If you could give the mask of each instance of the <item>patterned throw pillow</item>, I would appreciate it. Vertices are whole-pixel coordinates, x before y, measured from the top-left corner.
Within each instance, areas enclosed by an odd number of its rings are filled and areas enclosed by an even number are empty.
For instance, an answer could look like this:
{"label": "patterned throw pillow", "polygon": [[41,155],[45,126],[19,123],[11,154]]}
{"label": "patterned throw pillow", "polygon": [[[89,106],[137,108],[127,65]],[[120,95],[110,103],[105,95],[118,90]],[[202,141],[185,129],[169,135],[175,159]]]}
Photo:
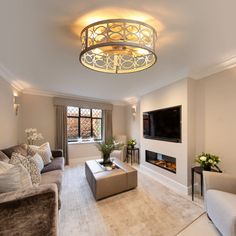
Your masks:
{"label": "patterned throw pillow", "polygon": [[30,158],[33,159],[35,162],[40,172],[41,172],[44,167],[44,163],[42,157],[37,153],[32,157]]}
{"label": "patterned throw pillow", "polygon": [[14,165],[18,164],[22,164],[26,169],[29,173],[33,184],[39,184],[41,180],[41,177],[40,170],[37,165],[36,161],[30,156],[28,156],[26,157],[18,153],[13,153],[11,158],[9,162],[9,163]]}
{"label": "patterned throw pillow", "polygon": [[42,157],[44,164],[45,165],[50,164],[48,163],[52,163],[51,162],[52,155],[50,146],[48,142],[44,143],[43,145],[39,146],[30,145],[30,149],[32,150],[28,152],[33,152],[37,153]]}
{"label": "patterned throw pillow", "polygon": [[[0,174],[0,193],[10,192],[11,191],[15,191],[19,189],[27,188],[32,187],[32,184],[30,176],[27,170],[20,164],[18,165],[11,165],[11,167],[10,168],[5,170],[4,172]],[[0,162],[0,166],[1,166],[3,162]],[[6,167],[5,165],[4,169]]]}

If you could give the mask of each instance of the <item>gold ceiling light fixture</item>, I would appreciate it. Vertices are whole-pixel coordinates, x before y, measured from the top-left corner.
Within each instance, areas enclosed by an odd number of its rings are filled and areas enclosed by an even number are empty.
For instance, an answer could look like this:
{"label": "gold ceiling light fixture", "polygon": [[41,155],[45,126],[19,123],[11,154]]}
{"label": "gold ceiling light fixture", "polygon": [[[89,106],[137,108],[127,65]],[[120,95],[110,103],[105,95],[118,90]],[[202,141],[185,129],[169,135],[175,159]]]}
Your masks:
{"label": "gold ceiling light fixture", "polygon": [[154,28],[147,24],[139,21],[124,19],[111,19],[97,22],[89,25],[83,29],[81,33],[82,49],[80,55],[80,62],[85,66],[96,71],[121,74],[124,73],[128,73],[140,71],[148,68],[155,64],[157,57],[155,53],[155,45],[157,36]]}

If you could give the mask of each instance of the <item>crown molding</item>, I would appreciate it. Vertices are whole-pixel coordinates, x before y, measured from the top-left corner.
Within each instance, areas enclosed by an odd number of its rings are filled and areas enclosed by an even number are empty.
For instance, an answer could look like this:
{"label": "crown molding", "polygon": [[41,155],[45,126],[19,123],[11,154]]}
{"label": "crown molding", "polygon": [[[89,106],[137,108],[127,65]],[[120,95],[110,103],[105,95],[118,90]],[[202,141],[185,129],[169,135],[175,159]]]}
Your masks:
{"label": "crown molding", "polygon": [[[26,87],[30,87],[22,80],[19,80],[15,75],[4,66],[0,62],[0,77],[1,77],[5,80],[16,90],[24,94],[35,95],[42,96],[53,97],[57,96],[67,98],[77,98],[86,100],[90,101],[103,102],[108,102],[114,105],[121,106],[133,105],[138,103],[140,99],[139,97],[132,97],[126,98],[123,100],[109,100],[109,101],[101,99],[80,96],[72,94],[67,94],[65,93],[48,91],[36,89],[28,88]],[[231,68],[236,67],[236,56],[232,56],[219,63],[214,64],[210,66],[205,67],[198,70],[194,70],[190,72],[188,77],[195,79],[195,80],[202,79],[213,74],[218,73]]]}
{"label": "crown molding", "polygon": [[14,81],[10,83],[11,86],[20,92],[22,92],[24,88],[24,86],[18,82],[16,81]]}
{"label": "crown molding", "polygon": [[192,71],[194,72],[190,73],[190,77],[194,79],[202,79],[209,76],[223,71],[231,68],[236,67],[236,56],[235,56],[228,58],[222,62],[218,63],[212,65],[201,69],[197,71]]}
{"label": "crown molding", "polygon": [[8,81],[10,80],[8,79],[12,77],[12,73],[10,73],[1,63],[0,65],[0,76],[9,82],[10,82],[12,81]]}
{"label": "crown molding", "polygon": [[121,106],[126,106],[127,104],[126,102],[122,101],[111,100],[107,101],[107,100],[93,98],[89,97],[85,97],[72,94],[69,94],[58,92],[47,91],[35,89],[23,89],[22,92],[22,94],[34,95],[39,96],[53,97],[57,97],[73,99],[79,99],[94,102],[108,102],[114,105]]}
{"label": "crown molding", "polygon": [[52,97],[59,96],[63,96],[64,94],[59,93],[55,92],[51,92],[37,89],[33,89],[31,88],[29,89],[24,89],[22,90],[22,94],[32,95],[41,96]]}
{"label": "crown molding", "polygon": [[19,92],[21,92],[24,88],[24,87],[18,80],[17,82],[16,76],[5,67],[1,64],[0,65],[0,77],[1,77],[13,87],[13,88]]}
{"label": "crown molding", "polygon": [[125,99],[126,103],[130,104],[128,105],[133,105],[138,103],[140,99],[139,97],[129,97],[131,98],[127,98]]}

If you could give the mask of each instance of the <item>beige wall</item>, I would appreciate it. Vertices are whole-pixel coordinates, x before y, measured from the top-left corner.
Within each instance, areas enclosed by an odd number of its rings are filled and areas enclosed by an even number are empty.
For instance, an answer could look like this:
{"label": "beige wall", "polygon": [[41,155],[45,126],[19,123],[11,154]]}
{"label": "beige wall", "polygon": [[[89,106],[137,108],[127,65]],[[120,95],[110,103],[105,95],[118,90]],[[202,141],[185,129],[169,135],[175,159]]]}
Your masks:
{"label": "beige wall", "polygon": [[24,143],[26,138],[24,130],[27,128],[35,128],[43,135],[44,139],[42,142],[47,142],[47,140],[50,144],[51,148],[55,148],[55,112],[53,104],[53,99],[52,97],[42,96],[30,95],[26,94],[22,94],[21,99],[21,110],[20,133],[20,141]]}
{"label": "beige wall", "polygon": [[[138,102],[139,103],[131,104],[126,106],[126,118],[127,134],[127,138],[130,139],[136,139],[137,143],[137,146],[140,146],[140,103]],[[136,113],[134,116],[132,113],[132,106],[136,106]]]}
{"label": "beige wall", "polygon": [[196,105],[196,147],[197,153],[203,151],[213,153],[221,157],[222,161],[220,165],[225,172],[236,174],[236,157],[235,153],[236,127],[236,68],[228,70],[212,75],[197,82],[196,92],[197,96]]}
{"label": "beige wall", "polygon": [[0,78],[0,149],[5,148],[9,146],[16,145],[18,142],[18,125],[19,113],[17,117],[15,113],[13,98],[14,98],[14,93],[18,93],[17,92],[13,90],[9,83],[4,80],[4,79]]}
{"label": "beige wall", "polygon": [[[21,111],[22,115],[21,117],[20,134],[20,138],[21,142],[25,142],[25,135],[24,130],[27,128],[37,128],[38,132],[42,133],[44,137],[44,141],[50,142],[51,147],[54,148],[55,146],[55,109],[53,103],[53,98],[45,96],[31,95],[23,94],[21,98],[22,105],[21,106]],[[96,156],[100,155],[96,148],[94,144],[69,144],[69,158],[79,158]],[[126,130],[125,114],[126,111],[125,106],[114,106],[113,115],[113,135],[125,134]]]}
{"label": "beige wall", "polygon": [[81,144],[80,144],[73,143],[69,144],[68,153],[69,151],[69,158],[72,159],[82,158],[93,157],[100,157],[100,153],[97,148],[96,149],[95,143]]}
{"label": "beige wall", "polygon": [[[195,80],[189,79],[180,81],[146,95],[141,98],[140,113],[138,120],[131,118],[131,106],[127,106],[126,118],[127,122],[127,133],[130,138],[140,133],[141,151],[141,163],[147,167],[161,174],[186,186],[189,186],[191,178],[190,171],[192,166],[196,165],[195,160],[195,156],[203,151],[213,153],[220,156],[222,160],[219,166],[227,173],[231,173],[236,175],[236,161],[234,147],[236,131],[236,67],[210,76],[199,80]],[[144,139],[142,136],[142,112],[150,110],[158,109],[166,107],[172,106],[182,104],[183,113],[182,122],[182,128],[183,140],[182,144],[169,143],[161,141]],[[177,159],[177,174],[175,175],[145,162],[145,149],[175,156]]]}
{"label": "beige wall", "polygon": [[[140,130],[141,138],[140,136],[141,146],[141,163],[145,166],[179,183],[186,187],[187,187],[189,182],[188,177],[188,170],[187,166],[188,160],[188,110],[188,103],[187,99],[188,93],[188,79],[184,79],[161,89],[155,91],[146,95],[141,98],[140,109],[140,120],[142,120],[142,116],[143,112],[165,108],[180,105],[182,106],[182,143],[177,143],[155,140],[147,139],[143,138],[142,132],[143,128],[142,122],[140,122]],[[147,150],[175,157],[176,158],[177,172],[176,174],[170,172],[163,169],[150,164],[145,161],[145,150]]]}
{"label": "beige wall", "polygon": [[112,113],[113,131],[113,136],[122,135],[126,135],[127,131],[126,130],[126,108],[125,106],[121,106],[115,105],[114,104]]}

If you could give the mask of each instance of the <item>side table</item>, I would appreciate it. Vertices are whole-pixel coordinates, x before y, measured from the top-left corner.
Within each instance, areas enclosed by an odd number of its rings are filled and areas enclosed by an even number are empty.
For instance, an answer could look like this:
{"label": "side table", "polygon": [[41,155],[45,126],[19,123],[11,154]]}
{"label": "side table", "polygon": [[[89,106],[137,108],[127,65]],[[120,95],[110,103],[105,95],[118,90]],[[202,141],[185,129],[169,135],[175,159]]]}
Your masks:
{"label": "side table", "polygon": [[134,159],[135,162],[136,152],[137,154],[138,165],[140,162],[140,157],[139,148],[135,147],[134,148],[128,147],[127,146],[127,151],[126,158],[127,164],[129,161],[129,156],[131,159],[131,166],[133,162],[133,157]]}
{"label": "side table", "polygon": [[[196,173],[200,175],[201,181],[201,197],[203,194],[203,168],[200,166],[196,166],[191,168],[192,182],[192,201],[194,201],[194,173]],[[211,169],[211,171],[216,172],[222,173],[223,172],[219,169],[220,170]]]}

